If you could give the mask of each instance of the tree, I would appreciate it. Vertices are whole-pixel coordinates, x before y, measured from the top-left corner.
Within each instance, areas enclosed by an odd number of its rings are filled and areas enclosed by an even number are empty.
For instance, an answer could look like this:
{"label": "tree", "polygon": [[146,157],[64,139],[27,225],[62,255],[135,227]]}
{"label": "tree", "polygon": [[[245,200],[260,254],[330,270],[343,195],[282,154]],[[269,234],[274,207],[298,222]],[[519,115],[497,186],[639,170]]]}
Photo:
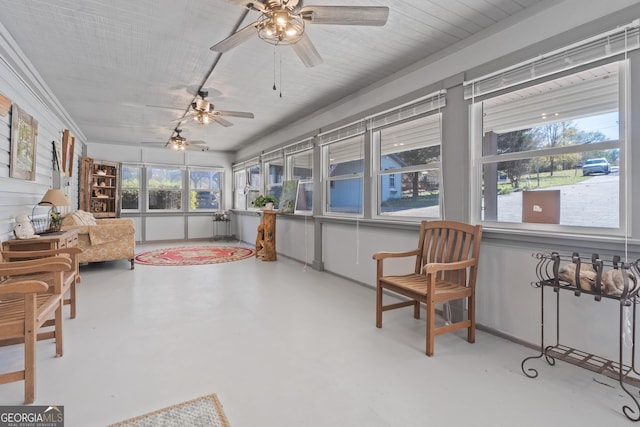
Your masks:
{"label": "tree", "polygon": [[[395,156],[405,165],[416,165],[436,163],[440,161],[440,145],[412,150],[395,153]],[[421,180],[421,172],[412,172],[407,174],[409,177],[412,190],[412,198],[418,198],[420,186],[421,181],[426,184],[426,179],[424,176]]]}
{"label": "tree", "polygon": [[[526,151],[535,147],[535,142],[531,130],[520,130],[497,135],[497,146],[498,154],[504,154],[508,153]],[[499,162],[498,169],[506,173],[512,187],[515,189],[519,188],[520,177],[529,170],[531,163],[531,159],[524,159],[515,161]]]}
{"label": "tree", "polygon": [[[561,122],[556,122],[534,128],[534,133],[540,138],[540,142],[549,147],[554,147],[566,144],[567,138],[570,133],[574,133],[578,130],[573,126],[571,121],[563,121]],[[549,164],[550,162],[549,171],[552,177],[555,169],[555,161],[554,156],[549,156]]]}

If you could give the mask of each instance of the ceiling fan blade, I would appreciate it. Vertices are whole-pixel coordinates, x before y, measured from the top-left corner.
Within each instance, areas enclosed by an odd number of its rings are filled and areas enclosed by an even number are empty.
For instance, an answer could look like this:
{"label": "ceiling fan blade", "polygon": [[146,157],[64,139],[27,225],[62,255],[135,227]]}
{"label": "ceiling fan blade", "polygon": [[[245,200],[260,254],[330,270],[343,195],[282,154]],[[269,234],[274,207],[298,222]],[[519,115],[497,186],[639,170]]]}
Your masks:
{"label": "ceiling fan blade", "polygon": [[227,116],[233,117],[250,118],[254,118],[254,114],[250,112],[227,111],[219,110],[214,110],[214,115]]}
{"label": "ceiling fan blade", "polygon": [[183,108],[169,107],[167,106],[151,105],[148,104],[144,106],[148,107],[159,108],[168,109],[181,111],[185,111],[185,109]]}
{"label": "ceiling fan blade", "polygon": [[213,121],[225,127],[228,127],[233,125],[234,124],[230,122],[223,118],[219,116],[215,116],[211,119],[213,119]]}
{"label": "ceiling fan blade", "polygon": [[296,43],[291,45],[294,51],[302,61],[306,67],[310,68],[319,65],[323,63],[323,60],[313,44],[310,39],[305,32],[300,40]]}
{"label": "ceiling fan blade", "polygon": [[257,29],[256,31],[257,22],[252,23],[223,40],[212,46],[210,50],[223,53],[226,52],[257,35]]}
{"label": "ceiling fan blade", "polygon": [[188,145],[207,145],[207,143],[205,141],[201,140],[187,140],[186,143]]}
{"label": "ceiling fan blade", "polygon": [[389,7],[361,6],[310,6],[301,8],[300,14],[304,21],[308,23],[319,24],[346,25],[381,26],[386,24],[389,12]]}

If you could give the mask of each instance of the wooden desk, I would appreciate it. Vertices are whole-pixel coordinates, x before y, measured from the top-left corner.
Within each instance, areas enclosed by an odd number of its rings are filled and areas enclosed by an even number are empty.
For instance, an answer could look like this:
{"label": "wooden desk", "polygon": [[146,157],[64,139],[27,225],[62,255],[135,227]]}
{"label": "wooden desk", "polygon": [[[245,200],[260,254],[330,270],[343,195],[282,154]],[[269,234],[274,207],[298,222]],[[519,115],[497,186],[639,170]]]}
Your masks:
{"label": "wooden desk", "polygon": [[78,247],[78,229],[72,229],[40,235],[42,236],[32,239],[14,239],[6,241],[2,243],[2,251],[25,251],[48,250],[53,250],[63,248]]}

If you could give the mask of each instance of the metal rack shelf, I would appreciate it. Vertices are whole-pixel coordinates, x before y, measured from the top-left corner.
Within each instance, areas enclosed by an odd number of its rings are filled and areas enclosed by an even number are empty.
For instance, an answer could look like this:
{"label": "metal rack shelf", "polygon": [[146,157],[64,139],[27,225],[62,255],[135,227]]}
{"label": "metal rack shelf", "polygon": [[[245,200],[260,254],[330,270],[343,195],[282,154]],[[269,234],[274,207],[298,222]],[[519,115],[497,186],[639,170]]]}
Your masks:
{"label": "metal rack shelf", "polygon": [[[640,421],[640,403],[626,385],[640,388],[640,374],[635,365],[635,341],[636,309],[638,302],[638,295],[640,272],[637,261],[630,263],[621,262],[619,256],[615,256],[610,260],[603,260],[596,253],[589,258],[583,258],[577,253],[567,256],[554,252],[549,254],[539,253],[533,255],[539,260],[536,269],[537,282],[531,284],[541,291],[541,318],[540,354],[525,358],[521,364],[522,371],[528,378],[535,378],[539,375],[537,369],[524,367],[528,361],[544,357],[548,364],[554,366],[557,359],[616,380],[633,401],[634,406],[623,406],[622,411],[629,420]],[[619,302],[619,338],[618,349],[619,357],[618,362],[567,346],[560,343],[560,291],[572,291],[576,297],[583,294],[593,296],[596,301],[613,300]],[[544,288],[551,288],[556,294],[556,344],[545,347],[544,310]],[[624,308],[630,309],[632,314],[631,331],[631,365],[624,365]],[[604,282],[603,275],[608,270],[619,270],[623,285],[614,294]],[[574,265],[575,271],[573,278],[561,274],[561,263]],[[588,290],[581,285],[581,273],[588,271],[592,281]]]}

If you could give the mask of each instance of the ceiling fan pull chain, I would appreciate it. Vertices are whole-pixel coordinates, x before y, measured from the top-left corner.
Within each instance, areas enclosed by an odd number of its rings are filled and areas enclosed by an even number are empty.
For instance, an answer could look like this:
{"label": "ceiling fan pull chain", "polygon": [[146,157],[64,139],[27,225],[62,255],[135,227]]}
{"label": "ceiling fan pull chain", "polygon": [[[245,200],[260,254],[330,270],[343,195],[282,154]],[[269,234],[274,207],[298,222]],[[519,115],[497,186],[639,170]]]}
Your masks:
{"label": "ceiling fan pull chain", "polygon": [[276,45],[274,45],[273,56],[273,85],[272,89],[275,91],[277,90],[276,83]]}
{"label": "ceiling fan pull chain", "polygon": [[279,97],[282,98],[282,55],[280,55],[279,58],[279,70],[280,86],[280,90]]}

